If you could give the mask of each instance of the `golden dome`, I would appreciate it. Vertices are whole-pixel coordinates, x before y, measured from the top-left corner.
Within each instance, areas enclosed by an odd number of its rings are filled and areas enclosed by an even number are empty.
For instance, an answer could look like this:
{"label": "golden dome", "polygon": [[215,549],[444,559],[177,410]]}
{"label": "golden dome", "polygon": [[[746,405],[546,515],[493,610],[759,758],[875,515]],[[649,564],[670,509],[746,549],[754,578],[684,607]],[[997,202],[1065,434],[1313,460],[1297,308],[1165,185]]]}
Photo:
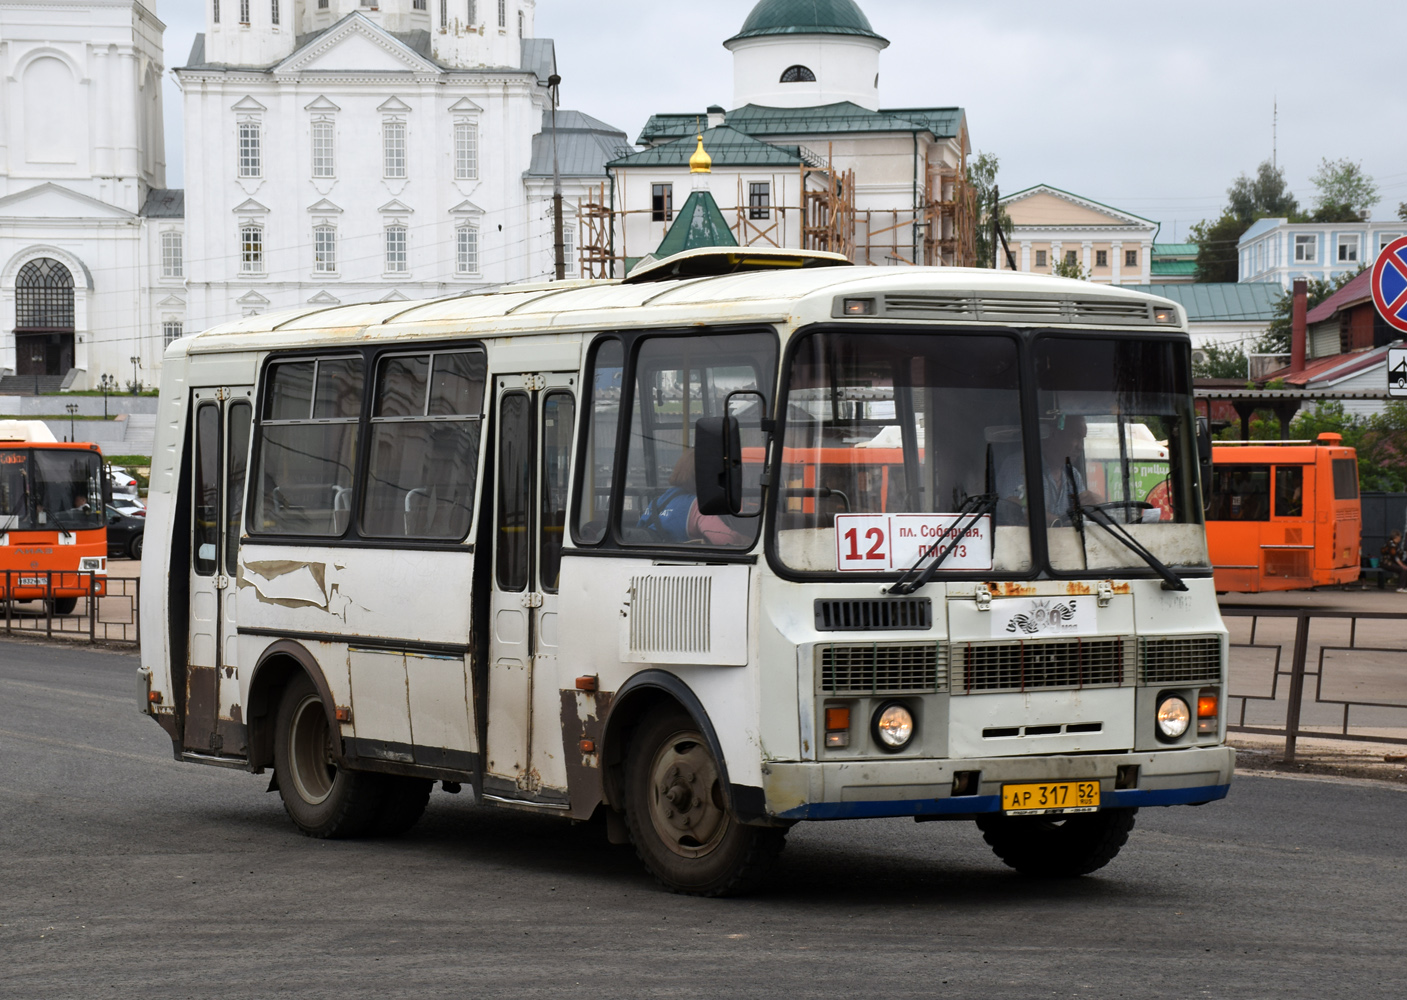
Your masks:
{"label": "golden dome", "polygon": [[690,173],[711,173],[712,157],[705,151],[701,134],[699,133],[697,149],[689,159]]}

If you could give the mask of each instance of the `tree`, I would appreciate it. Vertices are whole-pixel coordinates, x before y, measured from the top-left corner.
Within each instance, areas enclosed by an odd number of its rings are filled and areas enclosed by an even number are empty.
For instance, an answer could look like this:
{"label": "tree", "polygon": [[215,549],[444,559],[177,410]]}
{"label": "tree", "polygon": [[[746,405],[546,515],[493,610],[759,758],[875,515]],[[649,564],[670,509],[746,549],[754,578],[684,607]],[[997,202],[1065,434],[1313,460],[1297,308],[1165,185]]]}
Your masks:
{"label": "tree", "polygon": [[1065,251],[1060,258],[1053,263],[1052,275],[1079,280],[1089,280],[1090,272],[1084,270],[1079,261],[1074,251]]}
{"label": "tree", "polygon": [[[993,193],[996,189],[999,160],[995,154],[980,152],[968,168],[968,179],[976,201],[976,244],[977,267],[991,268],[993,263],[992,216],[992,203]],[[998,206],[998,213],[1001,229],[1009,241],[1013,231],[1013,223],[1005,208]],[[995,251],[1005,257],[999,243]]]}
{"label": "tree", "polygon": [[1344,446],[1354,447],[1357,453],[1360,485],[1363,490],[1399,492],[1407,488],[1407,403],[1396,401],[1389,403],[1383,413],[1367,416],[1346,414],[1342,402],[1330,401],[1318,404],[1315,408],[1302,410],[1291,424],[1291,439],[1315,440],[1320,433],[1328,432],[1342,434]]}
{"label": "tree", "polygon": [[[1291,354],[1293,325],[1293,294],[1286,294],[1275,305],[1275,315],[1266,332],[1256,343],[1254,348],[1257,353]],[[1356,272],[1342,272],[1331,280],[1311,279],[1307,280],[1307,310],[1312,310],[1363,271],[1364,267],[1360,267]]]}
{"label": "tree", "polygon": [[1299,206],[1296,198],[1288,190],[1283,169],[1277,168],[1268,159],[1259,165],[1254,180],[1243,173],[1232,184],[1227,193],[1229,200],[1228,208],[1240,218],[1248,222],[1265,217],[1284,217],[1294,219],[1299,213]]}
{"label": "tree", "polygon": [[1332,161],[1324,158],[1311,181],[1319,192],[1314,198],[1313,222],[1356,222],[1366,217],[1371,208],[1380,200],[1379,191],[1372,178],[1364,173],[1360,164],[1345,158]]}
{"label": "tree", "polygon": [[1407,200],[1399,204],[1397,212],[1398,220],[1407,221]]}
{"label": "tree", "polygon": [[1191,227],[1189,239],[1198,246],[1196,278],[1197,282],[1220,282],[1233,283],[1238,280],[1238,244],[1241,237],[1255,220],[1268,217],[1284,217],[1294,221],[1304,221],[1298,202],[1288,189],[1283,170],[1267,160],[1258,165],[1254,179],[1242,172],[1227,190],[1228,204],[1217,220],[1204,220]]}
{"label": "tree", "polygon": [[1249,379],[1248,359],[1246,353],[1240,345],[1223,345],[1213,342],[1195,350],[1192,371],[1194,379]]}

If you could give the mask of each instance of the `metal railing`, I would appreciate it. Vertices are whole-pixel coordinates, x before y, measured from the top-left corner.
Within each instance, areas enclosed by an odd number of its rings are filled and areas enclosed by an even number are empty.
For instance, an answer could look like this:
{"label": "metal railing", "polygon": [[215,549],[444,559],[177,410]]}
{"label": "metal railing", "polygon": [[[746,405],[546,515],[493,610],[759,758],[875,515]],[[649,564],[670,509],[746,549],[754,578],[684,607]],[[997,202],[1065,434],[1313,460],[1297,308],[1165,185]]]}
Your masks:
{"label": "metal railing", "polygon": [[[4,634],[70,639],[92,643],[103,642],[140,644],[139,616],[140,580],[135,578],[113,578],[90,572],[59,571],[5,570],[1,580],[0,603],[3,607]],[[66,590],[76,603],[72,611],[63,614],[58,606]]]}
{"label": "metal railing", "polygon": [[[1285,759],[1293,762],[1299,737],[1407,745],[1407,735],[1393,735],[1382,730],[1407,731],[1407,627],[1407,613],[1333,611],[1304,608],[1230,607],[1220,609],[1229,626],[1237,619],[1250,619],[1248,642],[1238,642],[1233,634],[1228,703],[1240,699],[1240,717],[1229,720],[1228,731],[1285,737]],[[1235,656],[1235,650],[1253,650],[1270,655],[1268,689],[1254,694],[1241,687],[1256,670],[1254,655]],[[1246,719],[1251,703],[1277,704],[1284,698],[1284,725]],[[1314,679],[1310,702],[1305,701],[1307,678]],[[1337,626],[1338,635],[1329,635],[1331,623]],[[1291,647],[1288,665],[1284,656],[1287,644]],[[1281,679],[1285,677],[1288,689],[1281,693]],[[1391,724],[1382,720],[1393,714]]]}

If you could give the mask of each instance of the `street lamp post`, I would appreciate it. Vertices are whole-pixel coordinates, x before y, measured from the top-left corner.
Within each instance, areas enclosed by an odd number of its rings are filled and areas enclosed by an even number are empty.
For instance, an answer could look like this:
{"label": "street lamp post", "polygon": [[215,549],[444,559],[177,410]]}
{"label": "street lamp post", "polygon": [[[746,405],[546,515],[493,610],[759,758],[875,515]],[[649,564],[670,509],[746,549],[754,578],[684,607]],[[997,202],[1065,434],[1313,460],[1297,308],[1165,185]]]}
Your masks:
{"label": "street lamp post", "polygon": [[68,403],[65,407],[69,415],[70,421],[70,427],[69,442],[77,441],[74,430],[74,421],[75,415],[79,408],[78,404],[74,403]]}
{"label": "street lamp post", "polygon": [[552,103],[551,116],[553,160],[553,221],[554,243],[554,280],[561,281],[565,279],[565,249],[564,245],[562,191],[558,158],[556,117],[560,80],[560,75],[552,74],[548,81]]}
{"label": "street lamp post", "polygon": [[100,388],[103,394],[104,406],[104,420],[109,419],[108,402],[108,394],[117,388],[117,380],[111,374],[105,373],[100,377]]}
{"label": "street lamp post", "polygon": [[138,370],[140,366],[140,356],[133,356],[129,359],[133,366],[133,377],[131,385],[131,391],[132,395],[137,395],[140,390],[140,383],[138,377]]}

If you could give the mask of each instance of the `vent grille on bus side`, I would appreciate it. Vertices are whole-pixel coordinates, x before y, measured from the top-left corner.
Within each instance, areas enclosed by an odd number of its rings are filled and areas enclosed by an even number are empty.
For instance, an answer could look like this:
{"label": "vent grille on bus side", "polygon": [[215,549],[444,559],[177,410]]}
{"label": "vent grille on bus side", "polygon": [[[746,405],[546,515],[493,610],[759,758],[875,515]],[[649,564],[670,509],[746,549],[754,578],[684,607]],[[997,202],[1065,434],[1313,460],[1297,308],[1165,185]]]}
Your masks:
{"label": "vent grille on bus side", "polygon": [[1076,299],[1029,297],[1000,297],[900,294],[883,296],[882,315],[928,319],[965,319],[990,322],[1031,322],[1136,325],[1152,325],[1155,321],[1149,306],[1143,302],[1108,299]]}
{"label": "vent grille on bus side", "polygon": [[929,598],[899,600],[877,599],[817,599],[814,603],[815,628],[819,631],[928,630],[932,628],[932,604]]}
{"label": "vent grille on bus side", "polygon": [[660,576],[642,575],[632,577],[629,634],[629,647],[632,652],[683,653],[710,653],[711,592],[712,578],[704,576]]}
{"label": "vent grille on bus side", "polygon": [[862,694],[940,691],[947,687],[947,650],[937,642],[919,644],[828,644],[817,647],[822,692],[836,694]]}
{"label": "vent grille on bus side", "polygon": [[955,644],[952,659],[954,666],[954,691],[964,693],[1121,686],[1132,672],[1133,642],[1117,639],[1056,640],[1025,640],[1014,642]]}
{"label": "vent grille on bus side", "polygon": [[1196,637],[1140,637],[1139,678],[1141,684],[1158,685],[1205,683],[1219,683],[1222,676],[1221,640],[1219,636],[1200,636]]}

